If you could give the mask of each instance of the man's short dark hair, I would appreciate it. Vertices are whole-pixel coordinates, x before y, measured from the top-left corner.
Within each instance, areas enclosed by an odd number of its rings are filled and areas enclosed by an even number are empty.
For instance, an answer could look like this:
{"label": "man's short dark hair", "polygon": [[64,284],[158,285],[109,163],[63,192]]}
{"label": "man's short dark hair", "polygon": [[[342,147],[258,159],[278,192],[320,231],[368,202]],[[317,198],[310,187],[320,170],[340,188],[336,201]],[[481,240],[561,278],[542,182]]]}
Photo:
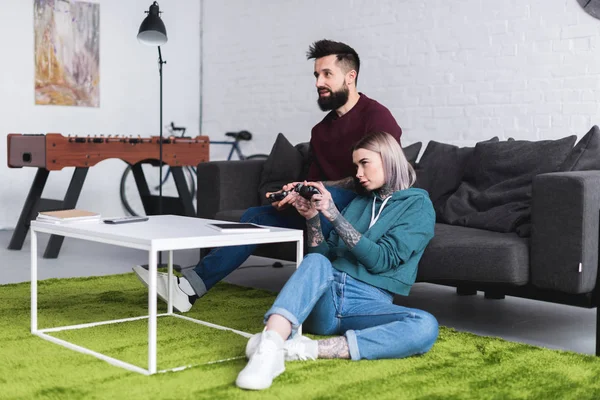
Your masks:
{"label": "man's short dark hair", "polygon": [[355,70],[357,74],[356,81],[357,83],[360,66],[360,60],[356,51],[352,48],[344,43],[324,39],[315,42],[310,46],[307,55],[307,59],[316,59],[331,55],[336,55],[337,60],[342,64],[342,68],[346,71]]}

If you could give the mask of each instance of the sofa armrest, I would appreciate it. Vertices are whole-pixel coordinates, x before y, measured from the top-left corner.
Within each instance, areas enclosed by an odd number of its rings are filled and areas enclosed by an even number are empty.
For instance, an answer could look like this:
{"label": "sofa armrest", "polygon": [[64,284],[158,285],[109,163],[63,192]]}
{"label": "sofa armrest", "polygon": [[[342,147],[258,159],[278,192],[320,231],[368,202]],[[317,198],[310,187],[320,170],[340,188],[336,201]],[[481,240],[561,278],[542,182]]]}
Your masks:
{"label": "sofa armrest", "polygon": [[532,225],[531,250],[530,249],[531,281],[537,288],[557,290],[573,294],[590,292],[595,288],[598,268],[600,197],[600,171],[583,171],[540,174],[533,180]]}
{"label": "sofa armrest", "polygon": [[221,161],[201,163],[197,166],[197,181],[198,185],[197,198],[197,215],[201,218],[214,218],[215,214],[220,211],[245,209],[260,205],[258,191],[262,171],[265,160],[237,160],[235,161]]}

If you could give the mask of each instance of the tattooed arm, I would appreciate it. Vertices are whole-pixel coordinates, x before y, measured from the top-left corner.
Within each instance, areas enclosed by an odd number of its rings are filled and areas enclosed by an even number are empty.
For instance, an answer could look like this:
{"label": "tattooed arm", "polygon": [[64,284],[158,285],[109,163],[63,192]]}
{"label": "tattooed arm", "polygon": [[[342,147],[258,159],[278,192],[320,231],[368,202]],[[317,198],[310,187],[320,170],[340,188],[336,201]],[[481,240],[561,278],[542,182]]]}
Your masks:
{"label": "tattooed arm", "polygon": [[336,231],[340,237],[345,242],[349,249],[354,248],[361,238],[362,234],[357,231],[341,214],[336,208],[337,215],[335,219],[331,220],[333,226]]}
{"label": "tattooed arm", "polygon": [[307,239],[309,247],[316,247],[320,245],[325,239],[323,235],[320,220],[319,214],[314,215],[316,216],[306,220],[307,228]]}
{"label": "tattooed arm", "polygon": [[351,250],[358,242],[362,236],[341,214],[335,205],[329,193],[321,182],[316,183],[309,183],[313,186],[317,187],[321,193],[320,195],[314,195],[312,201],[315,205],[315,209],[321,212],[332,224],[338,234]]}
{"label": "tattooed arm", "polygon": [[[332,224],[338,234],[350,249],[354,248],[360,240],[362,236],[341,214],[337,209],[331,200],[328,205],[328,212],[323,214],[332,222]],[[378,190],[379,195],[384,198],[389,196],[394,192],[386,185]],[[332,218],[326,216],[331,214]]]}
{"label": "tattooed arm", "polygon": [[311,202],[296,193],[292,193],[287,196],[292,198],[291,204],[297,209],[298,213],[306,219],[307,231],[307,241],[309,247],[318,247],[321,243],[325,241],[324,235],[323,235],[320,221],[319,212],[316,210]]}

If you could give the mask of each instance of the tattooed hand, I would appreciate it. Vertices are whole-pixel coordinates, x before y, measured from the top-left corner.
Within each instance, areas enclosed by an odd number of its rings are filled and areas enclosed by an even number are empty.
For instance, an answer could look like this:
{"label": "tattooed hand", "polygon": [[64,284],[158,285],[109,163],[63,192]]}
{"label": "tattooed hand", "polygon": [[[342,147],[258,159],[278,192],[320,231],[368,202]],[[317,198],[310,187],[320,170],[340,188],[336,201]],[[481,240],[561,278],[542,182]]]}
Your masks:
{"label": "tattooed hand", "polygon": [[315,209],[322,213],[324,217],[331,221],[335,220],[340,214],[332,199],[331,193],[329,192],[321,182],[308,182],[306,185],[312,186],[317,188],[322,194],[316,194],[312,196],[311,202],[314,206]]}
{"label": "tattooed hand", "polygon": [[318,211],[310,201],[301,196],[297,192],[293,192],[287,195],[292,198],[291,203],[297,210],[299,214],[303,216],[307,220],[311,219],[318,215]]}

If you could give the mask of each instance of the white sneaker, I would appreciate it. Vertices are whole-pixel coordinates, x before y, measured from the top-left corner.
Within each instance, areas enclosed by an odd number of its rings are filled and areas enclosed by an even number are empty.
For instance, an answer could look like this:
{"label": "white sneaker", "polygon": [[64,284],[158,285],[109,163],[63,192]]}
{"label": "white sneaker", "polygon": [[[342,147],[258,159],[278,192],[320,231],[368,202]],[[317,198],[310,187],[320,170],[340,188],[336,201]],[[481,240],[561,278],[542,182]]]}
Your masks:
{"label": "white sneaker", "polygon": [[236,380],[236,385],[242,389],[257,390],[261,390],[269,388],[276,377],[285,371],[284,356],[284,352],[283,348],[284,342],[280,335],[274,331],[265,331],[260,334],[256,350],[251,356],[247,365],[239,374]]}
{"label": "white sneaker", "polygon": [[[137,265],[131,268],[135,273],[137,277],[143,284],[147,289],[149,286],[149,271],[140,265]],[[157,290],[158,294],[167,292],[167,285],[164,283],[168,281],[167,273],[161,272],[157,272]],[[167,277],[167,279],[160,279],[161,276]]]}
{"label": "white sneaker", "polygon": [[[173,307],[176,311],[183,312],[189,312],[198,296],[191,296],[184,292],[179,286],[179,277],[173,276],[171,287],[173,294]],[[158,272],[157,279],[157,294],[159,298],[168,303],[168,274],[166,273]],[[148,288],[150,279],[149,275],[149,271],[141,266],[137,265],[132,268],[140,281]]]}
{"label": "white sneaker", "polygon": [[[285,361],[295,361],[299,360],[303,361],[310,360],[315,360],[318,356],[318,346],[317,341],[311,339],[305,336],[297,335],[295,338],[287,340],[284,344],[284,357]],[[249,340],[246,347],[246,356],[249,360],[257,349],[260,339],[262,333],[259,333],[252,336]]]}

